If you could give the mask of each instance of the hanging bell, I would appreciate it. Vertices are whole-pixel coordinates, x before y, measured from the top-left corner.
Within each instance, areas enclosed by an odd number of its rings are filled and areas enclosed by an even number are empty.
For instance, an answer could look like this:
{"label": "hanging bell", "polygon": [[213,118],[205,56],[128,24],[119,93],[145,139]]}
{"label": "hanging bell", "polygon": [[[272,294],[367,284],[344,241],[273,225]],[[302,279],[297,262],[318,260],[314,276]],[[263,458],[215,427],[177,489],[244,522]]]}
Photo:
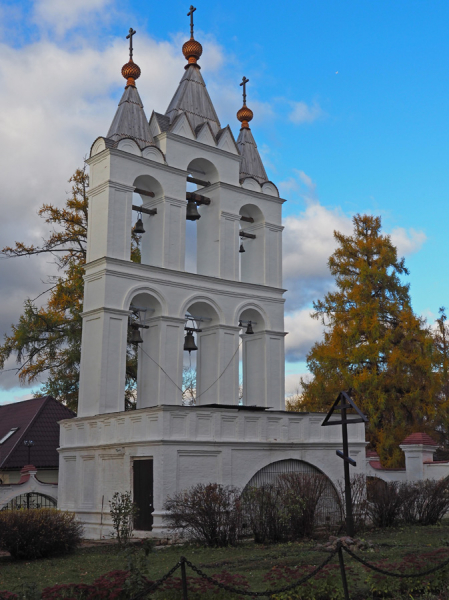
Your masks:
{"label": "hanging bell", "polygon": [[253,332],[251,321],[249,321],[247,327],[245,334],[249,335],[250,334],[254,334],[254,330]]}
{"label": "hanging bell", "polygon": [[134,344],[138,344],[143,343],[143,339],[142,338],[138,327],[134,326],[132,326],[132,332],[130,338],[130,343]]}
{"label": "hanging bell", "polygon": [[142,234],[146,232],[145,231],[142,220],[141,216],[140,215],[134,227],[134,233],[138,234]]}
{"label": "hanging bell", "polygon": [[200,219],[201,217],[197,209],[197,206],[194,200],[188,200],[186,212],[186,220],[193,221]]}
{"label": "hanging bell", "polygon": [[194,337],[192,331],[188,330],[186,335],[185,338],[184,347],[184,351],[188,351],[190,355],[192,350],[193,351],[197,351],[199,349],[198,348],[195,343]]}
{"label": "hanging bell", "polygon": [[245,251],[243,244],[243,243],[240,244],[239,253],[244,253]]}

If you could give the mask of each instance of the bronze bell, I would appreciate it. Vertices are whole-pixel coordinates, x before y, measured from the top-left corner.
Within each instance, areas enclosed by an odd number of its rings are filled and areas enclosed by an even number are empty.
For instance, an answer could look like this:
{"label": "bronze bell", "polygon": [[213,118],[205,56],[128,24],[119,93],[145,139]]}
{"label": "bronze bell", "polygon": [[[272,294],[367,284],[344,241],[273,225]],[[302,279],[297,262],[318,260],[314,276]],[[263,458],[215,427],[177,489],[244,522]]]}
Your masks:
{"label": "bronze bell", "polygon": [[138,234],[142,234],[146,232],[145,231],[142,220],[141,216],[140,215],[134,227],[134,233]]}
{"label": "bronze bell", "polygon": [[243,244],[242,243],[240,244],[239,253],[244,253],[245,251]]}
{"label": "bronze bell", "polygon": [[251,321],[249,321],[247,327],[246,332],[244,332],[248,335],[250,334],[254,334],[254,330],[253,332]]}
{"label": "bronze bell", "polygon": [[187,330],[187,333],[185,337],[184,347],[184,351],[188,351],[190,355],[191,350],[192,351],[197,351],[198,347],[196,346],[193,334],[191,330]]}
{"label": "bronze bell", "polygon": [[132,332],[130,338],[130,343],[134,344],[138,344],[143,343],[143,339],[142,338],[138,327],[134,325],[132,325]]}
{"label": "bronze bell", "polygon": [[197,209],[197,206],[194,200],[188,200],[186,211],[186,220],[194,221],[200,219],[201,217]]}

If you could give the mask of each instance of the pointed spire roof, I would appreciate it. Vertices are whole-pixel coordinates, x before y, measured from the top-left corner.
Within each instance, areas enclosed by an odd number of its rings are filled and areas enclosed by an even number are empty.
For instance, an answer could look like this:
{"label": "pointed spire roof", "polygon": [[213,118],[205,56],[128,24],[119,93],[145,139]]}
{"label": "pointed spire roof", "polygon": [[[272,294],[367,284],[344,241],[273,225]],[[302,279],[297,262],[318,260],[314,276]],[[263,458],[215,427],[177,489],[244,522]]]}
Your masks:
{"label": "pointed spire roof", "polygon": [[242,124],[238,138],[236,143],[242,157],[242,161],[240,165],[240,179],[242,180],[248,177],[253,177],[260,183],[269,181],[253,136],[248,123],[253,119],[253,111],[246,106],[246,84],[249,80],[244,76],[240,85],[243,87],[243,106],[237,113],[237,118]]}
{"label": "pointed spire roof", "polygon": [[194,130],[204,122],[208,122],[215,136],[221,128],[220,122],[211,100],[200,72],[200,66],[196,63],[202,54],[202,47],[200,43],[194,39],[194,30],[193,15],[196,10],[192,5],[188,14],[190,18],[190,39],[183,44],[182,51],[188,63],[185,67],[186,71],[173,97],[165,114],[170,119],[170,123],[173,123],[177,116],[182,112],[186,113]]}
{"label": "pointed spire roof", "polygon": [[215,136],[221,128],[220,122],[209,95],[207,91],[205,83],[200,72],[199,67],[195,64],[188,64],[185,72],[165,114],[170,118],[171,124],[181,112],[186,112],[194,129],[207,120]]}
{"label": "pointed spire roof", "polygon": [[126,138],[133,138],[141,148],[154,143],[147,118],[144,111],[142,102],[136,87],[135,80],[140,77],[141,71],[138,65],[133,62],[133,54],[132,37],[137,32],[130,28],[127,38],[131,41],[129,51],[130,55],[129,62],[123,66],[121,71],[122,75],[127,81],[124,92],[118,106],[118,108],[108,132],[107,137],[117,142],[121,139]]}
{"label": "pointed spire roof", "polygon": [[142,102],[135,86],[130,85],[126,87],[111,125],[108,132],[107,137],[116,141],[125,138],[133,138],[138,144],[142,148],[154,143],[153,138],[150,131],[149,124],[144,111]]}

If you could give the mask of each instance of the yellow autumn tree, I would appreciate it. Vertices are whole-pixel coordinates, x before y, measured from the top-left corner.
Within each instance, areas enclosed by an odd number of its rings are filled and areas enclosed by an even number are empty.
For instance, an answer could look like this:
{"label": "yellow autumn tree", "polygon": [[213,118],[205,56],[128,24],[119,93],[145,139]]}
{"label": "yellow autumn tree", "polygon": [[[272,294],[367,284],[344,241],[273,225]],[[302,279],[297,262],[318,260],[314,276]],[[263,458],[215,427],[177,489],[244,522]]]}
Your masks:
{"label": "yellow autumn tree", "polygon": [[[12,355],[16,356],[18,364],[17,370],[21,383],[32,384],[44,377],[46,381],[35,395],[49,394],[76,411],[77,407],[82,324],[83,278],[86,259],[88,215],[88,176],[85,169],[77,169],[69,181],[73,186],[63,209],[45,203],[38,213],[51,228],[48,236],[39,247],[18,242],[12,247],[6,247],[0,252],[4,257],[13,258],[43,254],[51,255],[62,274],[49,282],[48,299],[44,306],[38,307],[33,300],[27,299],[18,323],[12,326],[12,333],[5,336],[4,342],[0,347],[0,368],[4,368],[5,361]],[[127,387],[125,401],[131,407],[136,381],[136,358],[134,346],[128,346],[126,372]],[[140,255],[137,236],[133,233],[132,240],[131,259],[140,263]]]}
{"label": "yellow autumn tree", "polygon": [[314,377],[309,381],[302,380],[303,394],[292,408],[326,412],[341,390],[351,389],[356,402],[369,419],[367,435],[372,447],[377,450],[384,466],[399,466],[404,457],[398,446],[407,435],[415,431],[433,432],[437,418],[438,404],[435,400],[434,353],[432,336],[424,321],[415,315],[412,310],[408,285],[400,279],[408,272],[389,236],[381,234],[381,218],[368,215],[357,215],[353,218],[354,232],[349,237],[334,231],[338,247],[328,261],[329,270],[335,279],[335,289],[314,304],[313,318],[320,319],[325,327],[324,339],[314,345],[307,357],[308,368]]}

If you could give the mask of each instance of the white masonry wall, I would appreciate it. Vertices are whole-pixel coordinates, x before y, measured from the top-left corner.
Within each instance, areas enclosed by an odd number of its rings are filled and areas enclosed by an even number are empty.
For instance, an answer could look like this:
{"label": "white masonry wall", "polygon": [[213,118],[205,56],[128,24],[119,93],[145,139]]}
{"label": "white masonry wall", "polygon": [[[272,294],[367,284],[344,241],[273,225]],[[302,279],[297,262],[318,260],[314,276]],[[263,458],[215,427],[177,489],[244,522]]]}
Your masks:
{"label": "white masonry wall", "polygon": [[[321,427],[324,415],[320,414],[191,407],[162,406],[123,413],[71,419],[61,422],[60,477],[59,509],[75,511],[84,525],[86,537],[97,538],[110,532],[109,501],[114,493],[133,489],[132,466],[134,458],[154,458],[154,523],[151,535],[165,535],[163,507],[166,497],[198,483],[218,483],[243,488],[258,471],[270,463],[291,458],[308,462],[323,472],[335,484],[343,478],[343,462],[335,453],[342,448],[341,427]],[[357,461],[357,467],[350,470],[354,473],[365,473],[365,437],[363,423],[349,426],[350,457]]]}

